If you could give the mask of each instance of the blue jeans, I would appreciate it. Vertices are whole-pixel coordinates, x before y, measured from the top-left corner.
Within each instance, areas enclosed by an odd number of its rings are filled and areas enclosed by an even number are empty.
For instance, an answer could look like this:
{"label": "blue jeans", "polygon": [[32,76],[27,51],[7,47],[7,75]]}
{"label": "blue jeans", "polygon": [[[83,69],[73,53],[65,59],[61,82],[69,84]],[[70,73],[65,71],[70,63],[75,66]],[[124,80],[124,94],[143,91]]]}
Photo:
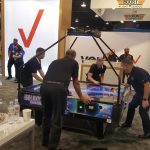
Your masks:
{"label": "blue jeans", "polygon": [[[126,124],[131,125],[134,117],[135,111],[135,107],[136,109],[139,105],[139,113],[142,120],[142,122],[144,133],[150,133],[150,120],[148,112],[150,108],[150,104],[146,109],[142,107],[142,102],[143,96],[136,94],[135,94],[132,100],[129,104],[128,109],[126,121]],[[149,105],[150,103],[150,96],[149,98]]]}

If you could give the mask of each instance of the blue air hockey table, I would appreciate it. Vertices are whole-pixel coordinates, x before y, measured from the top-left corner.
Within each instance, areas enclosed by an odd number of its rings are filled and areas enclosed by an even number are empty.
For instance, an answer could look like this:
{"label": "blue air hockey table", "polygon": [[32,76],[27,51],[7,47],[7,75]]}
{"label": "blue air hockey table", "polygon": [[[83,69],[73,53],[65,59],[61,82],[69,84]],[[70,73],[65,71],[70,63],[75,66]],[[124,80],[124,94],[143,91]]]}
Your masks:
{"label": "blue air hockey table", "polygon": [[[67,98],[67,103],[66,110],[64,116],[64,127],[75,130],[86,131],[91,134],[95,134],[98,138],[103,138],[104,136],[104,123],[109,124],[113,122],[117,122],[118,124],[126,99],[127,99],[128,91],[125,90],[124,87],[121,87],[120,94],[120,98],[119,103],[117,103],[118,89],[116,86],[109,86],[104,85],[96,86],[90,83],[86,82],[80,82],[81,88],[83,94],[87,94],[90,98],[91,102],[87,105],[83,104],[79,99],[73,87],[73,86],[72,82],[71,82],[68,89],[69,89],[69,94]],[[21,107],[29,108],[34,109],[38,109],[42,110],[43,108],[41,101],[40,90],[40,85],[34,85],[26,88],[22,88],[19,92],[19,100]]]}

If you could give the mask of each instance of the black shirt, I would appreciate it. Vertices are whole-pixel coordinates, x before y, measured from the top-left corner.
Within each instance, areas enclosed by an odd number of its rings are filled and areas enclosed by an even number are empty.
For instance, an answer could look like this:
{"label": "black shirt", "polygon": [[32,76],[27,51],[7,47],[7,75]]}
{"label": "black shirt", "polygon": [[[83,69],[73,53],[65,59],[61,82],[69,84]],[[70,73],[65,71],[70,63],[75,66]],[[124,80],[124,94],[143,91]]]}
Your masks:
{"label": "black shirt", "polygon": [[134,89],[136,93],[142,96],[143,96],[144,92],[144,85],[146,82],[150,82],[150,77],[149,73],[145,70],[141,68],[137,67],[133,67],[133,68],[128,79],[127,83],[133,86]]}
{"label": "black shirt", "polygon": [[101,82],[101,76],[105,73],[106,69],[106,67],[104,64],[102,67],[98,68],[97,64],[92,64],[89,70],[90,71],[88,72],[93,74],[92,77],[94,80]]}
{"label": "black shirt", "polygon": [[121,61],[125,59],[126,58],[131,58],[129,59],[133,60],[133,56],[129,54],[123,54],[119,57],[119,61]]}
{"label": "black shirt", "polygon": [[74,79],[78,77],[78,71],[79,67],[77,62],[73,59],[68,57],[64,57],[64,58],[56,60],[53,61],[50,65],[46,74],[44,78],[44,81],[52,81],[59,82],[63,83],[68,87],[69,84],[72,76],[73,80]]}
{"label": "black shirt", "polygon": [[116,62],[117,60],[117,56],[114,54],[110,55],[109,54],[108,59],[109,61]]}
{"label": "black shirt", "polygon": [[25,80],[26,77],[26,79],[30,78],[31,80],[32,76],[32,73],[37,73],[37,71],[42,69],[41,65],[41,61],[36,57],[34,57],[34,58],[30,60],[30,61],[26,63],[22,71],[21,76],[23,76]]}

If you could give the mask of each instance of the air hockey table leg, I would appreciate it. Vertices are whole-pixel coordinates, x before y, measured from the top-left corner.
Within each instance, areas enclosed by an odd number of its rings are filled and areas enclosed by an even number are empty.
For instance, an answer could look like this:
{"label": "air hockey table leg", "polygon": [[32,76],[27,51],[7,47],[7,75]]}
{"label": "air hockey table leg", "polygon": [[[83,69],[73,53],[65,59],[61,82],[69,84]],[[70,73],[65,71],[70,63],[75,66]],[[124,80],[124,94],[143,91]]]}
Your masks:
{"label": "air hockey table leg", "polygon": [[104,129],[103,125],[103,121],[99,119],[97,120],[96,121],[96,125],[97,131],[97,135],[96,135],[98,139],[103,139],[104,138],[103,127]]}

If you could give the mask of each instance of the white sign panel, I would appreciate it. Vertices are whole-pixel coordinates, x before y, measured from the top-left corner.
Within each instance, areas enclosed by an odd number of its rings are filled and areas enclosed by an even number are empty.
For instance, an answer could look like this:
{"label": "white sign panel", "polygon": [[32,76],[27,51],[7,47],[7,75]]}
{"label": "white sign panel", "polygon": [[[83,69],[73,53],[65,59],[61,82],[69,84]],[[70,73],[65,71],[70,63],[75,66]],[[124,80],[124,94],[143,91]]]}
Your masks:
{"label": "white sign panel", "polygon": [[[128,47],[130,50],[130,54],[132,54],[134,58],[134,65],[141,67],[145,69],[150,73],[150,61],[149,57],[150,53],[149,49],[150,41],[150,33],[143,33],[137,32],[139,33],[133,32],[102,32],[101,37],[111,49],[115,49],[117,55],[119,56],[124,53],[124,48]],[[101,57],[103,56],[101,52],[92,38],[93,37],[79,37],[73,46],[72,49],[75,49],[77,53],[77,55],[76,59],[79,63],[80,64],[85,61],[87,60],[90,61],[95,59],[95,61],[97,57]],[[72,43],[75,38],[75,36],[69,36],[66,41],[66,49],[68,49]],[[98,39],[97,40],[98,42],[102,48],[105,53],[106,53],[110,50]]]}
{"label": "white sign panel", "polygon": [[91,9],[102,8],[150,8],[150,1],[148,0],[91,0]]}
{"label": "white sign panel", "polygon": [[[46,49],[48,47],[58,40],[58,35],[59,13],[59,0],[4,0],[4,4],[5,24],[4,22],[5,30],[5,71],[6,75],[8,75],[7,71],[8,51],[8,47],[11,42],[12,44],[13,38],[17,38],[19,43],[24,49],[25,52],[24,61],[25,62],[35,55],[36,50],[38,47],[42,47]],[[49,65],[53,60],[57,58],[58,50],[58,46],[56,45],[46,52],[46,57],[42,60],[42,64],[44,72],[46,72]],[[13,76],[14,74],[14,69],[12,69],[13,71]]]}

